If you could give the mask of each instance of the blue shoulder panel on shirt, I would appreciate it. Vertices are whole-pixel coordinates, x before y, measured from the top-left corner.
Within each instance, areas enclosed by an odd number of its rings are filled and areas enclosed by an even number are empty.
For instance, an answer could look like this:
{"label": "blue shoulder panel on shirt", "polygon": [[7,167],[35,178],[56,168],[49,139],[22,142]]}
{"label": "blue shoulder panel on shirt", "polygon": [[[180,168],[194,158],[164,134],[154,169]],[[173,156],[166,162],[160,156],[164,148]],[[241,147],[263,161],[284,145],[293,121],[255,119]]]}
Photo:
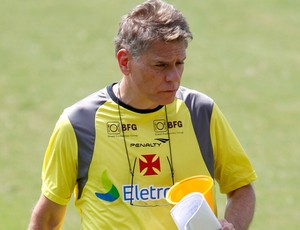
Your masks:
{"label": "blue shoulder panel on shirt", "polygon": [[211,98],[201,93],[184,87],[180,87],[176,95],[178,99],[182,99],[184,101],[190,112],[194,130],[197,138],[198,142],[203,158],[210,173],[214,179],[214,160],[213,151],[210,133],[210,123],[214,102]]}
{"label": "blue shoulder panel on shirt", "polygon": [[78,188],[78,199],[81,197],[82,191],[88,179],[88,172],[90,164],[92,160],[94,150],[95,138],[95,116],[96,112],[100,106],[106,102],[108,98],[106,88],[87,97],[68,108],[65,111],[73,127],[77,139],[78,149],[78,174],[77,178]]}

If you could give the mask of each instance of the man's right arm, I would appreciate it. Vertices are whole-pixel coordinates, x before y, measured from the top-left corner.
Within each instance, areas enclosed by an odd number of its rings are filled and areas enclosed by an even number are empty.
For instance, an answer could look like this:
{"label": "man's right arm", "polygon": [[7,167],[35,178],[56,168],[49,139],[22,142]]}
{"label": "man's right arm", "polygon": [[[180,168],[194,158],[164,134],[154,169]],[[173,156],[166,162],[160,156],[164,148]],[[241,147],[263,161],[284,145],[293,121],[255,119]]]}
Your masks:
{"label": "man's right arm", "polygon": [[66,206],[64,205],[60,205],[50,200],[43,195],[42,194],[33,211],[28,229],[29,230],[52,230],[61,229],[62,227],[66,211]]}

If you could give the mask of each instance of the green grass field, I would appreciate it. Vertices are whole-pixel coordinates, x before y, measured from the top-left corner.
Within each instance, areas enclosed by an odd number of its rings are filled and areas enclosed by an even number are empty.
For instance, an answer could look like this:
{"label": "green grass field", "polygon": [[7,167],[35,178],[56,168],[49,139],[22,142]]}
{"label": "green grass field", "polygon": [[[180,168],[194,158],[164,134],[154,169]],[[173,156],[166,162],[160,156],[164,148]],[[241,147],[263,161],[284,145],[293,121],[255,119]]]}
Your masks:
{"label": "green grass field", "polygon": [[[225,1],[169,0],[184,13],[189,22],[195,38],[189,46],[183,85],[203,91],[214,98],[225,114],[253,162],[259,177],[255,185],[257,196],[257,205],[256,214],[251,229],[296,229],[300,227],[299,159],[300,103],[300,15],[300,2],[296,0],[257,0],[249,1],[231,0]],[[44,1],[28,1],[3,0],[0,9],[0,129],[0,229],[26,229],[32,209],[39,197],[41,182],[40,178],[43,155],[54,125],[62,110],[84,96],[89,94],[120,78],[114,55],[113,39],[116,34],[119,18],[139,1],[134,0]],[[72,203],[67,214],[64,229],[79,229],[79,218]],[[224,205],[224,197],[219,197],[221,216]]]}

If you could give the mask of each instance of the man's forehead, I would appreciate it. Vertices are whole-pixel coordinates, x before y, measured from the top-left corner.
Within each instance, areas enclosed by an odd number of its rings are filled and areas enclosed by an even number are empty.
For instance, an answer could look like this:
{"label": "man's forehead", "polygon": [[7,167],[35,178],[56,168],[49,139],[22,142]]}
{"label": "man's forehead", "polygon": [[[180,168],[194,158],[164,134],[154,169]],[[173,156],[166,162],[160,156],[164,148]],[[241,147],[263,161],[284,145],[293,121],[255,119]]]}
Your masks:
{"label": "man's forehead", "polygon": [[158,60],[163,59],[175,58],[175,57],[179,59],[185,59],[186,57],[186,44],[182,41],[174,41],[170,42],[158,41],[154,41],[148,48],[148,49],[143,52],[142,56],[147,57]]}

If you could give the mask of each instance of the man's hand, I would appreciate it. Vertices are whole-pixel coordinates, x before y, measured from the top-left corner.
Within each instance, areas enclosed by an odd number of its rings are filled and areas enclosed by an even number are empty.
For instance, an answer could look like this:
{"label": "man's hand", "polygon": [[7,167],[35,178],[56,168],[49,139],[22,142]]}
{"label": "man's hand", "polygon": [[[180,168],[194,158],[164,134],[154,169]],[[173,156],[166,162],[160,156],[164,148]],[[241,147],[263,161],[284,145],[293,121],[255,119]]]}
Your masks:
{"label": "man's hand", "polygon": [[227,220],[223,219],[224,220],[220,220],[221,226],[222,226],[221,230],[235,230],[235,229],[233,225],[234,224],[229,223]]}

